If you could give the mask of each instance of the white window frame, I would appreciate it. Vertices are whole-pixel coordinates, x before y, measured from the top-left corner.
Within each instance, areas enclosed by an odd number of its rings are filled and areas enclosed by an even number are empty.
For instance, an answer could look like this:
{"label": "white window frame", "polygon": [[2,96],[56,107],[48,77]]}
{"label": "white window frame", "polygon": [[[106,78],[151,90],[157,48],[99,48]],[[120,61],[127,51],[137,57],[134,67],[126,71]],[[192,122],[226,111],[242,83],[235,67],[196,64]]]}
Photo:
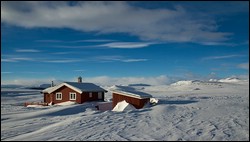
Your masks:
{"label": "white window frame", "polygon": [[92,98],[93,97],[92,92],[89,92],[89,98]]}
{"label": "white window frame", "polygon": [[102,99],[102,92],[98,92],[98,99]]}
{"label": "white window frame", "polygon": [[[61,92],[57,92],[56,95],[56,100],[62,100],[62,93]],[[59,94],[61,97],[58,97]]]}
{"label": "white window frame", "polygon": [[[69,100],[76,100],[76,94],[75,92],[69,92]],[[75,95],[75,97],[70,96],[73,94]]]}

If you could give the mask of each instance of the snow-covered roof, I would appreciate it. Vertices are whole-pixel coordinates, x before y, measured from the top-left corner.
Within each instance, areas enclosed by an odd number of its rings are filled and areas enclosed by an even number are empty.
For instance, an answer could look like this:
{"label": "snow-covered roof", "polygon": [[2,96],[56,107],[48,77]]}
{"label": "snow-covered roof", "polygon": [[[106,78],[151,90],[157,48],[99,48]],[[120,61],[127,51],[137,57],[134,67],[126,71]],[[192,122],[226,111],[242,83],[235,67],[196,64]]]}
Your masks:
{"label": "snow-covered roof", "polygon": [[76,91],[81,94],[83,92],[107,92],[106,90],[92,83],[86,83],[70,82],[65,82],[61,84],[53,87],[46,88],[46,89],[41,92],[46,93],[51,93],[60,88],[63,86],[66,86]]}
{"label": "snow-covered roof", "polygon": [[113,93],[121,94],[122,95],[131,97],[140,99],[151,98],[152,96],[152,95],[142,92],[135,91],[129,90],[124,91],[120,90],[112,90]]}
{"label": "snow-covered roof", "polygon": [[52,89],[53,91],[55,87],[56,87],[58,86],[55,86],[47,88],[43,90],[42,89],[42,93],[47,93],[52,91]]}

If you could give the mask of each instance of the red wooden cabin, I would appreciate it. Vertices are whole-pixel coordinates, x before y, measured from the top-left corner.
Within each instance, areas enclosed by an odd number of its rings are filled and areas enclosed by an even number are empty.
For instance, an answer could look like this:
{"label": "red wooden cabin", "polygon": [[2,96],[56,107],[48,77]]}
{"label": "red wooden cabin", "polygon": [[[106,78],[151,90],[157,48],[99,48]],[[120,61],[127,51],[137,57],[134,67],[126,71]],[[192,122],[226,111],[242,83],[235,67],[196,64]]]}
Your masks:
{"label": "red wooden cabin", "polygon": [[68,101],[73,101],[80,104],[85,102],[92,101],[97,101],[99,100],[104,101],[104,95],[107,91],[104,89],[92,83],[82,83],[81,78],[79,79],[78,77],[78,82],[65,82],[60,84],[56,86],[50,87],[42,91],[42,92],[44,95],[44,102],[47,103],[51,103],[52,101],[52,104],[60,103]]}

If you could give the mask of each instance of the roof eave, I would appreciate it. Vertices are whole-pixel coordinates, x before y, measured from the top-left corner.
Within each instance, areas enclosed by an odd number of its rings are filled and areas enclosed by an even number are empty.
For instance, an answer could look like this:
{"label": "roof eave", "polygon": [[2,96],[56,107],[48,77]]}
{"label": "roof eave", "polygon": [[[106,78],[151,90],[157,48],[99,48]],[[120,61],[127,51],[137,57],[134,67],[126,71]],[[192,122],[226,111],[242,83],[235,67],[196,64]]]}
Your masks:
{"label": "roof eave", "polygon": [[[118,91],[112,91],[112,93],[116,93],[126,96],[135,98],[140,99],[146,99],[151,97],[153,96],[144,97],[146,96],[139,96],[135,94],[131,93],[124,92]],[[132,94],[133,94],[133,95],[132,96]]]}
{"label": "roof eave", "polygon": [[[82,94],[82,91],[79,89],[66,83],[63,83],[61,84],[57,87],[56,87],[53,89],[49,91],[46,92],[50,94],[51,93],[52,93],[58,89],[64,86],[66,86],[73,90],[74,90],[79,93]],[[45,93],[45,92],[44,91],[44,93]]]}
{"label": "roof eave", "polygon": [[[52,93],[60,88],[64,86],[66,86],[75,91],[81,94],[84,92],[88,92],[90,91],[85,91],[71,85],[66,82],[63,83],[52,89],[48,91],[46,90],[47,91],[44,90],[41,92],[46,93],[50,93],[48,94]],[[103,92],[107,93],[108,91],[102,88],[101,89],[103,90],[98,90],[98,92],[101,91],[99,92]],[[91,90],[94,92],[96,92],[96,90]]]}

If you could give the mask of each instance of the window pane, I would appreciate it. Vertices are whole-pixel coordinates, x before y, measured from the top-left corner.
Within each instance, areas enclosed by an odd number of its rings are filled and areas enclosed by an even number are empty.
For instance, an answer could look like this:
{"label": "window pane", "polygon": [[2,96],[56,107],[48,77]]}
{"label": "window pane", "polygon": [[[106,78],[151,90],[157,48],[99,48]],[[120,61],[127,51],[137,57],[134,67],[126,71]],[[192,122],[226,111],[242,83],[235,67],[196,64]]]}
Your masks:
{"label": "window pane", "polygon": [[70,93],[69,96],[70,96],[70,100],[76,100],[76,93]]}

